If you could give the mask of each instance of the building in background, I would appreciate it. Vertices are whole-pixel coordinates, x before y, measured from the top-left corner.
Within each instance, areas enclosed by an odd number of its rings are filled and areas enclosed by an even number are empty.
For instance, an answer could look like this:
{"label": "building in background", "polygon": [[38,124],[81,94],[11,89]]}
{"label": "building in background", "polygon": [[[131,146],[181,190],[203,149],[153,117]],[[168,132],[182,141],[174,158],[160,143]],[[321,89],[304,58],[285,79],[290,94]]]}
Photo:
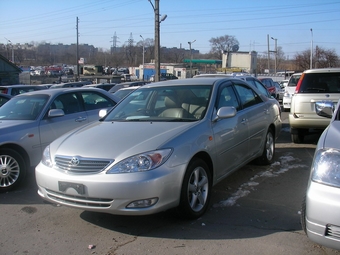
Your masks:
{"label": "building in background", "polygon": [[257,53],[256,51],[246,52],[236,51],[238,52],[224,52],[222,56],[222,68],[218,71],[225,72],[246,72],[252,74],[256,74],[257,64]]}
{"label": "building in background", "polygon": [[22,72],[20,68],[6,58],[0,54],[0,85],[11,85],[20,84],[19,81],[19,74]]}

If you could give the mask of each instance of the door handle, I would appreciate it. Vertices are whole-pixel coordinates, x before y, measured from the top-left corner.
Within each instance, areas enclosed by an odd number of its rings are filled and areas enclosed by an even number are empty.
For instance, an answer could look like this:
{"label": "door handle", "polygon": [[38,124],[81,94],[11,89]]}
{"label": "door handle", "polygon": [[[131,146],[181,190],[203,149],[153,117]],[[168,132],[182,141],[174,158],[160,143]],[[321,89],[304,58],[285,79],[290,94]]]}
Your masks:
{"label": "door handle", "polygon": [[85,117],[79,117],[74,120],[77,122],[82,122],[87,120],[87,118]]}

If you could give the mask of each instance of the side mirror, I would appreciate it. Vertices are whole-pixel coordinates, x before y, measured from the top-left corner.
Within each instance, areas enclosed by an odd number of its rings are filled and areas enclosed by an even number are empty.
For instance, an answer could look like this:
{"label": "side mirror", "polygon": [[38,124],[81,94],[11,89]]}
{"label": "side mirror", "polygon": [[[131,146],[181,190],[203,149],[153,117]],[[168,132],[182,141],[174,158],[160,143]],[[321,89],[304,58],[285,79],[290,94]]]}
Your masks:
{"label": "side mirror", "polygon": [[222,107],[218,110],[216,115],[217,115],[213,120],[213,122],[215,122],[220,119],[223,119],[230,118],[235,116],[237,112],[235,107],[231,106],[224,106],[226,107]]}
{"label": "side mirror", "polygon": [[332,118],[335,108],[334,103],[331,101],[319,101],[315,102],[315,108],[317,115],[322,116],[320,117]]}
{"label": "side mirror", "polygon": [[58,117],[64,116],[65,114],[63,110],[61,109],[51,109],[50,111],[49,109],[48,116],[49,118]]}
{"label": "side mirror", "polygon": [[106,110],[108,109],[103,109],[99,111],[99,117],[102,118],[106,116],[108,111]]}

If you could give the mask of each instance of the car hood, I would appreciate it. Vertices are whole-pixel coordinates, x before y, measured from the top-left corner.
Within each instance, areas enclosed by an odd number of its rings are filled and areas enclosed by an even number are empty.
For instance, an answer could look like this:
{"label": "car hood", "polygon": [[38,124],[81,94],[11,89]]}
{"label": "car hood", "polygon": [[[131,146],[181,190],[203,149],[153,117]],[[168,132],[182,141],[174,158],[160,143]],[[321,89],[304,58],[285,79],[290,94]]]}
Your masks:
{"label": "car hood", "polygon": [[144,152],[153,150],[164,147],[168,141],[197,123],[198,122],[185,122],[181,123],[177,122],[95,122],[62,136],[53,142],[50,147],[51,155],[56,154],[66,156],[76,156],[96,158],[102,158],[120,160],[129,156]]}
{"label": "car hood", "polygon": [[340,121],[334,121],[332,122],[331,122],[327,130],[327,132],[325,136],[324,141],[323,147],[326,148],[334,148],[340,150]]}

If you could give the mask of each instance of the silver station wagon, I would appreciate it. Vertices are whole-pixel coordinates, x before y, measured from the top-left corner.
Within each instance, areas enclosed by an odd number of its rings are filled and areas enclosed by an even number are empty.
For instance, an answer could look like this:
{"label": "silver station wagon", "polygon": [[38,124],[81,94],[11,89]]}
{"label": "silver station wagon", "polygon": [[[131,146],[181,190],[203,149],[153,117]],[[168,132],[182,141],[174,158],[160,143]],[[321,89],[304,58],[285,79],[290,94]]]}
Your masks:
{"label": "silver station wagon", "polygon": [[101,109],[105,109],[112,108],[119,100],[113,95],[101,89],[93,88],[64,88],[60,89],[47,89],[24,93],[16,96],[0,107],[0,191],[8,191],[17,187],[24,180],[26,173],[30,170],[35,168],[41,159],[44,148],[61,135],[71,130],[82,126],[92,121],[97,121],[99,118],[98,114]]}
{"label": "silver station wagon", "polygon": [[127,96],[112,109],[100,120],[63,135],[46,147],[41,161],[36,168],[36,179],[38,186],[38,194],[47,201],[85,210],[109,213],[119,215],[144,215],[160,212],[174,207],[182,218],[196,218],[202,216],[208,208],[213,186],[236,170],[253,160],[261,164],[269,164],[274,160],[275,142],[281,130],[281,121],[279,105],[275,99],[271,99],[241,79],[227,78],[197,78],[164,81],[142,86]]}

